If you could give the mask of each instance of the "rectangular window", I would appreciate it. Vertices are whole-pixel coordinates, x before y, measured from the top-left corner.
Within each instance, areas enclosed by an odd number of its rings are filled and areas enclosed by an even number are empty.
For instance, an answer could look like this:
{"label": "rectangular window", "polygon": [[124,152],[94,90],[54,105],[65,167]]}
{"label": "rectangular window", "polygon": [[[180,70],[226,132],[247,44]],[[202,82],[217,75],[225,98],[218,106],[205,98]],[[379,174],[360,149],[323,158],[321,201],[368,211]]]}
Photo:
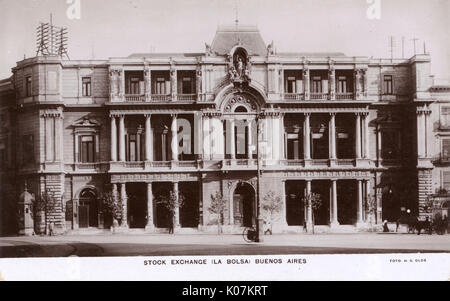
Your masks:
{"label": "rectangular window", "polygon": [[393,130],[389,130],[387,131],[382,131],[381,136],[381,148],[382,146],[381,154],[383,159],[399,159],[401,155],[400,150],[400,132],[398,131]]}
{"label": "rectangular window", "polygon": [[83,97],[87,97],[91,96],[91,77],[83,77],[82,80],[82,95]]}
{"label": "rectangular window", "polygon": [[450,107],[448,106],[441,108],[440,125],[443,128],[450,128]]}
{"label": "rectangular window", "polygon": [[26,80],[26,97],[28,97],[32,96],[32,78],[31,76],[27,76],[25,80]]}
{"label": "rectangular window", "polygon": [[30,164],[35,162],[34,151],[34,136],[32,135],[24,135],[22,139],[22,163],[25,165]]}
{"label": "rectangular window", "polygon": [[389,95],[393,94],[393,80],[392,75],[384,75],[384,94],[388,94]]}
{"label": "rectangular window", "polygon": [[155,94],[160,95],[165,95],[167,94],[166,89],[166,83],[165,78],[161,77],[156,79],[155,88]]}
{"label": "rectangular window", "polygon": [[448,191],[450,191],[450,172],[448,171],[444,171],[443,174],[443,188],[447,190]]}
{"label": "rectangular window", "polygon": [[296,90],[296,77],[292,76],[287,78],[286,91],[288,93],[297,93]]}
{"label": "rectangular window", "polygon": [[139,77],[131,77],[130,82],[130,89],[129,94],[140,94],[140,81]]}
{"label": "rectangular window", "polygon": [[79,151],[80,157],[80,162],[85,163],[90,163],[95,162],[95,137],[90,135],[91,136],[80,136],[80,153]]}
{"label": "rectangular window", "polygon": [[314,76],[312,80],[312,93],[322,93],[322,80],[320,76]]}
{"label": "rectangular window", "polygon": [[442,143],[441,160],[444,161],[450,161],[450,138],[445,138],[447,139],[442,139]]}
{"label": "rectangular window", "polygon": [[192,79],[189,77],[183,77],[182,80],[182,94],[191,94],[192,92]]}
{"label": "rectangular window", "polygon": [[347,78],[344,76],[339,76],[338,79],[338,93],[347,93]]}

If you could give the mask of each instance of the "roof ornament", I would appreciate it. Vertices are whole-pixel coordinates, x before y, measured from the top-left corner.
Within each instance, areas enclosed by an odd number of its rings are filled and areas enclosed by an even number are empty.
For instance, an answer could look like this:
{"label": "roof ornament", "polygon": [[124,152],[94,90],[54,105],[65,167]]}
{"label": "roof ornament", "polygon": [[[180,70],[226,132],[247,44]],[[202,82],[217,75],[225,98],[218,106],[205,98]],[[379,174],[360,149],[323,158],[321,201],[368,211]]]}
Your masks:
{"label": "roof ornament", "polygon": [[267,55],[274,55],[275,53],[274,45],[274,41],[272,39],[272,41],[267,47]]}

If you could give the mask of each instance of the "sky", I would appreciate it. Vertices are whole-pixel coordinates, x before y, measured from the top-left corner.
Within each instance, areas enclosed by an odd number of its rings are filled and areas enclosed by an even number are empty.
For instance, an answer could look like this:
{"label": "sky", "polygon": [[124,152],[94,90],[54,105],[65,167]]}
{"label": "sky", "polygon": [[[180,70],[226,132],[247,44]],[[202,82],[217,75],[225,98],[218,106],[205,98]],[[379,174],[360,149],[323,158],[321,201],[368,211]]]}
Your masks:
{"label": "sky", "polygon": [[[204,52],[206,43],[211,43],[218,25],[232,25],[237,15],[240,24],[257,25],[267,45],[273,40],[277,52],[342,52],[350,56],[361,56],[390,58],[389,37],[394,36],[394,57],[402,57],[402,37],[404,37],[405,58],[413,55],[413,38],[417,38],[416,53],[423,53],[423,42],[431,56],[432,72],[437,79],[450,79],[450,0],[258,0],[49,0],[0,0],[0,79],[11,75],[11,69],[19,60],[37,55],[35,31],[39,22],[49,22],[51,12],[54,25],[67,27],[69,32],[68,52],[71,59],[107,59],[111,57],[121,57],[140,52]],[[80,19],[69,19],[67,11],[73,1],[80,1]],[[369,19],[367,9],[376,2],[380,4],[379,19]]]}

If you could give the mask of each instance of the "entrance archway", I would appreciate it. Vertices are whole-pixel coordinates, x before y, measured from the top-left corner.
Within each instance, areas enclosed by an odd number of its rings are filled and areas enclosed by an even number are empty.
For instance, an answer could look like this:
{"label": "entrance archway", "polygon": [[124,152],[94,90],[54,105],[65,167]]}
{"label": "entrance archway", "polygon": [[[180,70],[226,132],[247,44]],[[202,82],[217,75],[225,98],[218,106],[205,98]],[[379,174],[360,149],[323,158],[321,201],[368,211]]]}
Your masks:
{"label": "entrance archway", "polygon": [[234,220],[235,225],[247,227],[252,227],[255,223],[255,191],[253,187],[249,184],[243,182],[238,184],[234,191],[233,196]]}
{"label": "entrance archway", "polygon": [[97,194],[93,189],[87,188],[80,193],[79,202],[78,214],[79,220],[79,228],[98,227],[98,209]]}

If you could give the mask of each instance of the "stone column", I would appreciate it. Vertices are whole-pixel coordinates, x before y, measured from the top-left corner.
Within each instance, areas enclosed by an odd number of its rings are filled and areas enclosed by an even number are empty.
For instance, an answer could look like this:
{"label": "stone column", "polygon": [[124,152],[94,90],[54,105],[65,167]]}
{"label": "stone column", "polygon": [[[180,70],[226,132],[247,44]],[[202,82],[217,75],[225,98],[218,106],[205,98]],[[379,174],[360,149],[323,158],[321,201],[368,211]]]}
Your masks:
{"label": "stone column", "polygon": [[209,123],[210,119],[209,116],[205,115],[203,117],[203,160],[210,160],[210,154],[211,156],[210,147],[210,128]]}
{"label": "stone column", "polygon": [[145,227],[146,230],[153,230],[155,227],[154,223],[153,204],[153,200],[152,183],[146,183],[147,189],[147,223]]}
{"label": "stone column", "polygon": [[357,159],[361,159],[361,124],[360,113],[356,113],[355,132],[355,154]]}
{"label": "stone column", "polygon": [[45,123],[45,152],[46,156],[45,157],[45,161],[54,161],[54,120],[53,116],[46,116],[44,117]]}
{"label": "stone column", "polygon": [[336,113],[330,113],[330,129],[329,133],[330,141],[330,158],[331,160],[335,160],[336,158],[336,136],[335,117]]}
{"label": "stone column", "polygon": [[330,85],[329,92],[329,99],[331,100],[335,100],[336,98],[336,87],[335,74],[335,70],[334,66],[330,66],[329,73],[330,82],[329,87]]}
{"label": "stone column", "polygon": [[251,121],[248,121],[247,124],[247,133],[248,137],[247,142],[247,151],[248,159],[252,159],[252,125]]}
{"label": "stone column", "polygon": [[432,134],[432,129],[430,129],[430,118],[431,112],[430,110],[426,110],[428,111],[424,112],[424,123],[425,131],[424,129],[425,135],[425,144],[424,142],[425,149],[424,154],[426,158],[429,158],[431,154],[429,149],[430,143],[429,145],[430,138]]}
{"label": "stone column", "polygon": [[110,147],[111,149],[111,161],[117,161],[117,134],[116,121],[115,116],[112,115],[110,116],[111,120],[111,135],[110,139],[111,143]]}
{"label": "stone column", "polygon": [[331,224],[332,226],[336,226],[339,225],[338,218],[337,196],[337,182],[336,178],[331,180],[332,184],[332,197]]}
{"label": "stone column", "polygon": [[284,92],[285,94],[284,79],[284,69],[281,67],[280,66],[279,72],[280,86],[279,84],[280,90],[280,96],[283,97]]}
{"label": "stone column", "polygon": [[355,87],[356,95],[356,99],[359,99],[361,95],[361,74],[359,69],[355,69],[354,74]]}
{"label": "stone column", "polygon": [[362,185],[362,180],[357,180],[357,220],[357,224],[361,224],[363,221],[364,214],[363,213],[363,204]]}
{"label": "stone column", "polygon": [[178,161],[178,138],[177,131],[178,133],[177,121],[176,117],[177,118],[176,114],[173,114],[172,116],[171,129],[171,145],[172,157],[172,161]]}
{"label": "stone column", "polygon": [[119,76],[120,80],[119,85],[120,90],[119,93],[119,97],[123,102],[123,98],[125,94],[125,71],[123,70],[119,70]]}
{"label": "stone column", "polygon": [[417,111],[417,149],[418,157],[422,159],[425,155],[424,141],[425,133],[424,124],[425,126],[425,120],[424,122],[425,116],[423,112],[424,111]]}
{"label": "stone column", "polygon": [[119,120],[119,161],[125,161],[125,119],[124,121],[125,116],[124,115],[120,115]]}
{"label": "stone column", "polygon": [[368,70],[366,69],[364,70],[363,71],[363,93],[364,97],[367,97],[368,95],[368,74],[367,76]]}
{"label": "stone column", "polygon": [[172,69],[171,71],[170,69],[171,79],[171,87],[172,101],[176,101],[177,99],[177,71],[176,69]]}
{"label": "stone column", "polygon": [[310,98],[310,82],[309,69],[305,66],[303,70],[304,84],[304,96],[305,100],[309,100]]}
{"label": "stone column", "polygon": [[121,190],[120,192],[123,205],[123,206],[122,225],[120,226],[128,228],[128,201],[126,191],[126,185],[125,183],[121,183],[120,186],[121,186]]}
{"label": "stone column", "polygon": [[369,127],[369,113],[366,113],[364,119],[364,150],[364,156],[366,159],[370,159],[370,147],[369,134],[370,136]]}
{"label": "stone column", "polygon": [[236,152],[235,135],[235,126],[234,119],[231,119],[230,122],[230,145],[231,159],[236,159]]}
{"label": "stone column", "polygon": [[[312,232],[313,218],[313,211],[311,201],[308,197],[308,203],[307,205],[306,203],[307,209],[307,226],[308,232]],[[307,181],[306,179],[306,195],[309,196],[311,193],[311,183],[312,181],[308,179]]]}
{"label": "stone column", "polygon": [[311,146],[310,122],[310,113],[305,113],[304,126],[304,159],[306,160],[310,160],[311,158],[310,149],[311,151]]}
{"label": "stone column", "polygon": [[145,100],[146,102],[150,102],[151,100],[151,70],[147,67],[146,67],[144,72],[145,90]]}
{"label": "stone column", "polygon": [[64,151],[63,136],[64,138],[63,129],[63,117],[61,112],[61,115],[55,117],[55,160],[60,162],[63,163],[64,159]]}
{"label": "stone column", "polygon": [[145,115],[146,120],[145,121],[145,160],[148,161],[153,161],[153,145],[152,141],[153,135],[151,125],[151,116],[152,115],[149,114]]}
{"label": "stone column", "polygon": [[174,209],[174,229],[182,227],[180,225],[180,213],[178,204],[179,190],[178,182],[174,182],[173,185],[173,191],[175,194],[177,198],[176,205]]}

